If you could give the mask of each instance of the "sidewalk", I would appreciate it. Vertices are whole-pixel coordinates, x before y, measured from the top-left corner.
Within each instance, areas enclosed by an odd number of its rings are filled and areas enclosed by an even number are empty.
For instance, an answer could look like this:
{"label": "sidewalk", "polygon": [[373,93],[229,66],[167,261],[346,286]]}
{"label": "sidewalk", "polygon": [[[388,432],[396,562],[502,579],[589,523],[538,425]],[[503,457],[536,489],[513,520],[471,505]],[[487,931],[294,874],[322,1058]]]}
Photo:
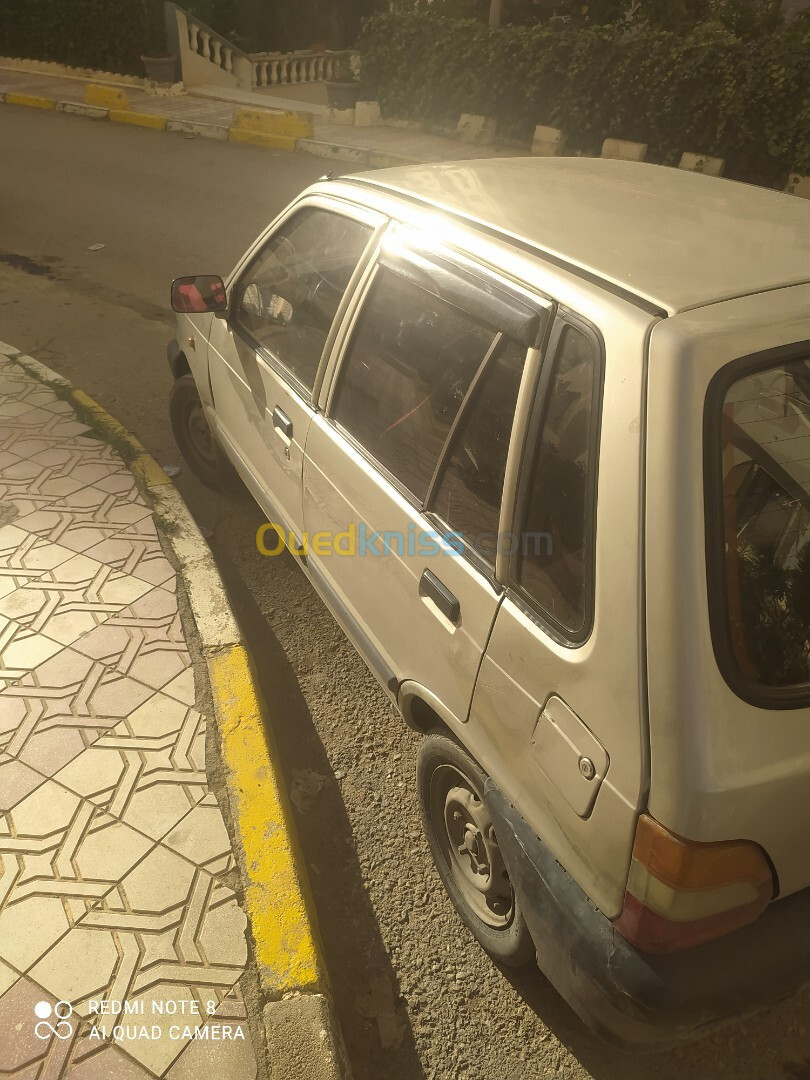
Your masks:
{"label": "sidewalk", "polygon": [[[206,777],[207,718],[196,709],[195,680],[203,675],[192,659],[178,609],[175,572],[162,551],[152,515],[122,459],[75,418],[71,405],[0,356],[0,867],[0,1070],[13,1075],[134,1080],[158,1075],[176,1080],[217,1075],[230,1080],[253,1080],[256,1064],[239,983],[247,962],[246,919],[232,888],[235,861],[220,809]],[[95,1014],[99,1038],[91,1037],[93,1010],[124,999],[133,1011],[125,1017]]]}
{"label": "sidewalk", "polygon": [[245,647],[211,554],[170,479],[137,441],[88,396],[39,363],[0,341],[0,1073],[26,1080],[252,1079],[269,1074],[277,1080],[340,1080],[341,1048],[284,785]]}
{"label": "sidewalk", "polygon": [[[513,156],[521,151],[508,147],[472,146],[454,139],[388,126],[360,127],[330,124],[327,117],[314,113],[314,139],[298,139],[297,150],[323,157],[366,165],[430,162],[500,156]],[[215,99],[212,95],[219,92],[212,88],[201,88],[200,96],[186,92],[169,96],[158,96],[132,86],[121,86],[129,99],[132,113],[157,117],[169,124],[169,129],[225,139],[238,111],[246,107],[289,109],[293,103],[280,98],[221,91],[222,99]],[[0,93],[24,94],[54,102],[66,102],[76,106],[84,106],[85,80],[22,71],[0,66]]]}

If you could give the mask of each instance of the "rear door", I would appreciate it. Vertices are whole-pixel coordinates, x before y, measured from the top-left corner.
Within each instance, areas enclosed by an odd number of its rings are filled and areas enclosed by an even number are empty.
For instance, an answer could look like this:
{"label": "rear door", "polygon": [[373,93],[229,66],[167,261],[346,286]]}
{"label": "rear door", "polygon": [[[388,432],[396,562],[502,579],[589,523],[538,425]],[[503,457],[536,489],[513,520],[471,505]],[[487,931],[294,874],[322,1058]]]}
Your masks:
{"label": "rear door", "polygon": [[215,423],[221,441],[270,520],[287,534],[292,533],[298,547],[302,529],[301,483],[304,442],[314,410],[312,395],[336,315],[382,217],[323,198],[311,198],[299,204],[266,236],[231,284],[229,318],[213,321],[209,343],[209,364]]}
{"label": "rear door", "polygon": [[506,587],[476,685],[468,731],[470,747],[501,789],[569,872],[609,917],[620,911],[645,769],[640,647],[639,542],[640,423],[644,336],[622,340],[614,354],[594,327],[570,312],[561,311],[529,406],[526,443],[515,492],[513,544],[498,562],[498,576]]}
{"label": "rear door", "polygon": [[541,300],[531,302],[447,258],[426,255],[391,238],[372,274],[351,329],[325,416],[317,416],[310,431],[305,466],[305,522],[310,544],[309,570],[354,642],[392,689],[411,680],[441,715],[460,723],[466,719],[475,677],[502,594],[495,578],[498,518],[517,399],[531,345],[537,340],[548,309]]}

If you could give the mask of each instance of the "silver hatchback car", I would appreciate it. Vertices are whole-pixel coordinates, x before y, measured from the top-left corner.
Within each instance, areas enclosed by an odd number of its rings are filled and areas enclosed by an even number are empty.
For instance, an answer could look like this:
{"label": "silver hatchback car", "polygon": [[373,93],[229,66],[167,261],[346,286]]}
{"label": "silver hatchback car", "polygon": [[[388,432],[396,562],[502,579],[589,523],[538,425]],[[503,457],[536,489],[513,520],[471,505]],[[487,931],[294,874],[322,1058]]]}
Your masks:
{"label": "silver hatchback car", "polygon": [[417,782],[427,834],[439,873],[462,919],[491,956],[508,966],[535,961],[588,1025],[618,1045],[665,1045],[794,992],[810,979],[810,204],[790,196],[657,166],[585,159],[514,159],[409,167],[320,182],[303,193],[263,232],[229,277],[179,278],[172,287],[179,332],[169,347],[173,431],[190,465],[212,486],[246,485],[272,523],[257,539],[270,552],[285,543],[410,726],[422,735]]}

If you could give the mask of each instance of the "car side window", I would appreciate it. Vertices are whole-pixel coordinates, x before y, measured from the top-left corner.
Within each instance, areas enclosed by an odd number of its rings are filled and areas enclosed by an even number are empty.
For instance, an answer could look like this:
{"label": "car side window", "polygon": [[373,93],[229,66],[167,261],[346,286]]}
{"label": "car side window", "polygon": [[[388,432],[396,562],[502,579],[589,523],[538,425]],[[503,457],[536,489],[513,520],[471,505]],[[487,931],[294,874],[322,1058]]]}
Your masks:
{"label": "car side window", "polygon": [[325,209],[312,207],[301,210],[280,228],[242,274],[234,295],[234,324],[262,348],[266,350],[306,389],[312,389],[326,339],[349,281],[368,243],[372,231],[369,226]]}
{"label": "car side window", "polygon": [[330,416],[361,445],[419,501],[423,502],[450,429],[474,376],[495,339],[497,332],[478,323],[474,317],[387,268],[381,268],[372,284],[339,374]]}
{"label": "car side window", "polygon": [[715,428],[723,434],[719,457],[722,467],[722,492],[713,494],[721,497],[723,536],[714,540],[724,557],[727,632],[736,666],[746,681],[771,689],[806,688],[810,681],[810,361],[802,360],[754,371],[734,381],[725,392],[721,415],[714,414]]}
{"label": "car side window", "polygon": [[494,569],[498,543],[498,526],[508,451],[526,354],[526,346],[505,338],[490,361],[480,382],[476,387],[455,431],[430,510],[468,543]]}
{"label": "car side window", "polygon": [[589,631],[593,557],[593,508],[595,504],[596,432],[599,410],[600,354],[596,341],[572,325],[565,326],[554,356],[540,431],[528,466],[530,470],[517,561],[517,585],[572,641],[581,640]]}

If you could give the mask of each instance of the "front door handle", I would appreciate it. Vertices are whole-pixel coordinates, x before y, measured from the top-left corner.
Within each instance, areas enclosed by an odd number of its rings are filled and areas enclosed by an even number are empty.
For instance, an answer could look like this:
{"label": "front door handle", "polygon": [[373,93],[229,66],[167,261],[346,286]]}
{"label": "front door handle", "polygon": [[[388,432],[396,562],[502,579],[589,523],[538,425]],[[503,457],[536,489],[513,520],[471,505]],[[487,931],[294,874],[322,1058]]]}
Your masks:
{"label": "front door handle", "polygon": [[276,406],[273,411],[272,417],[274,429],[289,440],[292,440],[293,434],[293,424],[291,420],[283,410]]}
{"label": "front door handle", "polygon": [[440,612],[452,623],[457,623],[460,617],[460,602],[456,597],[440,580],[435,574],[426,569],[422,574],[419,585],[419,594],[428,597],[433,601]]}

